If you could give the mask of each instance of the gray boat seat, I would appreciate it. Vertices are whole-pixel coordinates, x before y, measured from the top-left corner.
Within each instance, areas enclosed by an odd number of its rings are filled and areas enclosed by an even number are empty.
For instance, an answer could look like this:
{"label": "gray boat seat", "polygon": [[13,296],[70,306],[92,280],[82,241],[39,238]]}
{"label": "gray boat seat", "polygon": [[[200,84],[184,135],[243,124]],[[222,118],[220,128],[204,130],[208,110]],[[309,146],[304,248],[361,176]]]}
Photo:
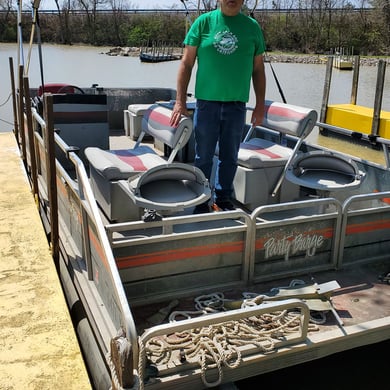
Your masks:
{"label": "gray boat seat", "polygon": [[295,184],[316,190],[320,196],[326,196],[331,192],[337,191],[350,190],[359,187],[364,177],[364,173],[360,172],[355,162],[349,158],[332,152],[316,151],[298,154],[287,168],[286,175],[286,179]]}
{"label": "gray boat seat", "polygon": [[[96,147],[86,148],[85,153],[89,162],[91,184],[98,203],[110,221],[139,220],[143,211],[141,207],[157,209],[159,204],[144,200],[134,204],[135,198],[118,182],[132,178],[140,180],[144,174],[151,180],[152,176],[158,183],[164,175],[163,168],[147,173],[153,168],[163,166],[170,174],[174,171],[167,168],[167,164],[172,164],[177,153],[189,140],[192,130],[192,120],[184,116],[176,128],[170,127],[171,110],[154,103],[145,113],[142,120],[142,131],[137,141],[132,149],[114,150],[103,150]],[[207,180],[202,185],[202,195],[199,191],[199,172],[190,178],[196,182],[193,187],[198,189],[193,194],[193,200],[186,199],[185,207],[195,206],[210,197],[210,190]],[[170,147],[171,152],[167,159],[159,155],[150,146],[141,144],[144,135],[149,135],[157,141],[161,142]],[[173,187],[181,187],[187,191],[191,186],[188,182],[183,186],[183,180],[189,181],[187,168],[177,166],[177,171],[181,173],[176,175],[176,179],[172,177],[169,182]],[[176,208],[177,199],[175,195],[172,200],[171,210]],[[158,184],[153,187],[158,190]],[[174,180],[180,181],[174,184]],[[165,187],[169,184],[165,182]]]}
{"label": "gray boat seat", "polygon": [[[251,127],[240,146],[237,162],[238,166],[233,185],[235,198],[247,208],[252,210],[261,205],[279,202],[291,201],[299,196],[299,186],[284,179],[286,167],[299,149],[303,141],[311,132],[317,122],[317,112],[311,109],[267,100],[265,104],[265,113],[262,125],[257,128]],[[281,138],[287,135],[299,138],[293,150],[276,142],[256,137],[256,129],[272,130]]]}
{"label": "gray boat seat", "polygon": [[126,181],[121,181],[121,185],[125,190],[136,205],[143,208],[156,210],[165,215],[178,212],[204,202],[210,198],[211,192],[206,178],[201,170],[189,165],[182,163],[172,163],[157,166],[136,177],[131,177]]}

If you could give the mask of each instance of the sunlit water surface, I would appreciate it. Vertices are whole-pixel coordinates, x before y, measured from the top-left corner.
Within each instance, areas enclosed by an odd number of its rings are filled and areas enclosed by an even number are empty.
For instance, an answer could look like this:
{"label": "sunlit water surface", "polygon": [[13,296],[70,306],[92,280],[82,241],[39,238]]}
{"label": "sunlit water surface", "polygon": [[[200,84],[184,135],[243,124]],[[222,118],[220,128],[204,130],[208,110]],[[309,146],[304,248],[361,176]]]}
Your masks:
{"label": "sunlit water surface", "polygon": [[[42,68],[40,66],[38,45],[34,45],[28,62],[29,50],[27,44],[23,49],[24,66],[28,71],[30,86],[35,87],[41,84],[41,69],[43,73],[45,83],[62,82],[87,87],[95,83],[105,87],[161,87],[176,88],[176,78],[179,62],[143,63],[136,57],[110,56],[105,54],[110,49],[105,47],[75,46],[65,46],[42,44]],[[280,84],[284,97],[288,103],[309,107],[320,112],[323,95],[326,66],[315,64],[274,63],[266,64],[267,86],[266,99],[283,101],[276,80]],[[13,58],[16,76],[17,72],[18,57],[16,44],[0,44],[0,131],[10,131],[13,127],[12,101],[9,97],[11,89],[9,66],[9,57]],[[384,160],[381,151],[374,150],[370,145],[362,145],[332,137],[320,136],[317,127],[309,137],[309,141],[359,157],[383,164]],[[352,77],[353,72],[333,69],[329,104],[349,103],[351,99]],[[360,66],[357,104],[369,107],[374,105],[377,71],[376,67]],[[390,111],[390,76],[387,70],[382,105],[383,110]],[[194,77],[191,78],[189,92],[194,91]],[[249,105],[254,105],[254,96],[252,90]],[[276,79],[271,70],[271,64],[276,75]]]}

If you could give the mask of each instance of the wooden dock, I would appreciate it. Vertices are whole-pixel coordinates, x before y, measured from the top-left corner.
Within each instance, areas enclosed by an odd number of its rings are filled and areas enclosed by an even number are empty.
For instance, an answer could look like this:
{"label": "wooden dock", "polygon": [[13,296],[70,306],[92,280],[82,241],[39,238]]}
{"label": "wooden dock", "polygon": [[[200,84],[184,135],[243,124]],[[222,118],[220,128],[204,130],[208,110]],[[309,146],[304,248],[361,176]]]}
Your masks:
{"label": "wooden dock", "polygon": [[13,132],[0,133],[0,250],[1,255],[0,272],[0,380],[2,389],[33,389],[40,390],[53,389],[92,389],[52,257],[47,239],[42,224],[19,154],[19,150]]}
{"label": "wooden dock", "polygon": [[[141,62],[153,63],[178,60],[182,59],[183,49],[179,43],[175,42],[153,42],[151,43],[147,42],[141,47],[139,57]],[[178,50],[179,46],[181,49],[179,54]]]}

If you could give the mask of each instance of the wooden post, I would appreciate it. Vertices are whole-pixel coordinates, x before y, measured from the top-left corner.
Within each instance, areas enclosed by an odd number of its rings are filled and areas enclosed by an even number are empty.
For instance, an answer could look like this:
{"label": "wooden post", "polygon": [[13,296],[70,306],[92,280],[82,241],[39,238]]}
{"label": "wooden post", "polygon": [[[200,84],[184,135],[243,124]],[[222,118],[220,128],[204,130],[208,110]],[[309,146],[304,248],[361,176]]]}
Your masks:
{"label": "wooden post", "polygon": [[374,107],[373,119],[372,124],[371,136],[379,136],[380,117],[382,104],[383,92],[385,78],[385,74],[386,64],[383,60],[379,60],[378,64],[378,68],[376,88]]}
{"label": "wooden post", "polygon": [[18,118],[17,105],[17,97],[16,93],[15,80],[13,64],[13,59],[14,58],[10,57],[9,58],[10,77],[11,81],[12,101],[13,110],[14,124],[14,132],[16,140],[20,139],[19,138]]}
{"label": "wooden post", "polygon": [[[29,77],[25,76],[23,85],[26,104],[26,111],[27,131],[28,137],[27,135],[29,149],[30,159],[30,170],[32,181],[32,188],[34,197],[38,206],[39,203],[38,183],[37,174],[37,168],[35,150],[35,137],[33,129],[32,113],[31,109],[30,98],[30,91],[28,78]],[[28,168],[28,162],[26,158],[26,164]]]}
{"label": "wooden post", "polygon": [[23,65],[19,66],[19,79],[18,77],[19,83],[19,102],[18,100],[19,106],[18,112],[19,122],[19,128],[20,132],[19,133],[20,137],[17,140],[19,146],[21,143],[22,149],[22,160],[25,164],[26,160],[26,147],[25,140],[24,117],[24,104],[23,81],[23,72],[24,74]]}
{"label": "wooden post", "polygon": [[352,104],[356,105],[357,101],[358,85],[359,78],[360,62],[360,56],[354,56],[353,71],[352,87],[351,96],[351,104]]}
{"label": "wooden post", "polygon": [[[326,73],[324,87],[322,103],[320,117],[320,122],[325,123],[327,110],[330,91],[331,79],[332,75],[333,57],[334,56],[328,56],[328,59],[326,69]],[[326,130],[323,128],[319,128],[320,132],[326,134]]]}
{"label": "wooden post", "polygon": [[54,131],[53,106],[53,95],[44,93],[44,120],[46,125],[44,128],[44,138],[46,157],[47,180],[50,214],[50,231],[51,229],[50,239],[52,255],[55,264],[58,270],[59,264],[59,227],[57,191],[56,178],[55,144]]}

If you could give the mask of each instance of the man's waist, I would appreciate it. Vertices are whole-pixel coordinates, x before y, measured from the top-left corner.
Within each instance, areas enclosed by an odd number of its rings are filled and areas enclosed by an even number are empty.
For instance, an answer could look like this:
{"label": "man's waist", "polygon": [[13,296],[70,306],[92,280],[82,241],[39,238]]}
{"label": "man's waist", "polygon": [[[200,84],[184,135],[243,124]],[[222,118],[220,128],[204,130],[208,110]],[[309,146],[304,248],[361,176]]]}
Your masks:
{"label": "man's waist", "polygon": [[199,99],[198,97],[197,101],[214,102],[212,103],[223,104],[245,104],[247,103],[239,100],[222,100],[204,99]]}

